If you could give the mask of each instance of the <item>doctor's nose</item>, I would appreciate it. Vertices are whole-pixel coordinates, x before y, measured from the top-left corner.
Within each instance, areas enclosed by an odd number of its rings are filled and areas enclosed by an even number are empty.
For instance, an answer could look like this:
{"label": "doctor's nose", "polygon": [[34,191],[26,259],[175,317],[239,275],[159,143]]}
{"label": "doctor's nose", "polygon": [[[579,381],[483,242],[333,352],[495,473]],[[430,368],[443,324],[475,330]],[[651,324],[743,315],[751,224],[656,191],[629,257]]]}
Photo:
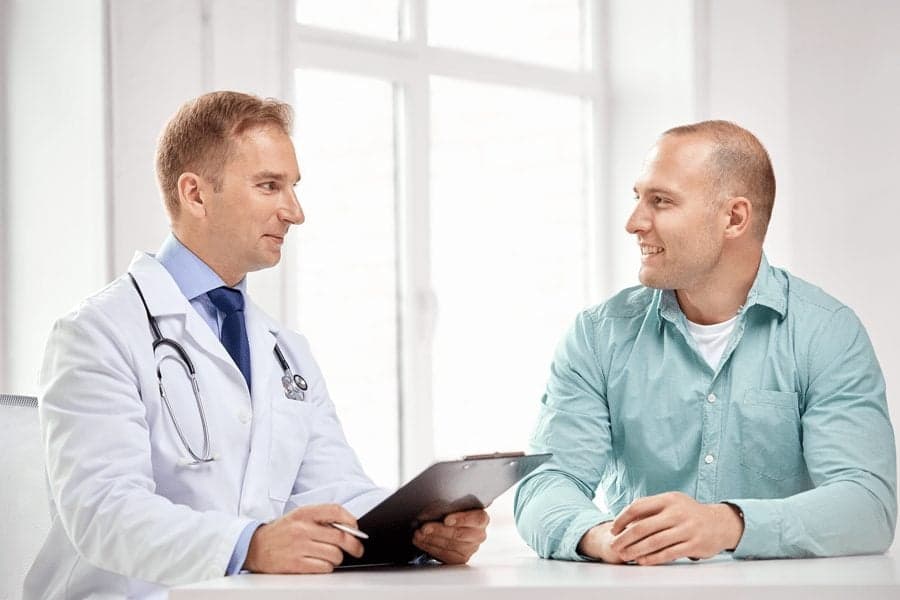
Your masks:
{"label": "doctor's nose", "polygon": [[305,215],[297,197],[296,193],[292,187],[287,196],[285,204],[281,211],[281,219],[293,225],[297,225],[302,224],[305,220]]}

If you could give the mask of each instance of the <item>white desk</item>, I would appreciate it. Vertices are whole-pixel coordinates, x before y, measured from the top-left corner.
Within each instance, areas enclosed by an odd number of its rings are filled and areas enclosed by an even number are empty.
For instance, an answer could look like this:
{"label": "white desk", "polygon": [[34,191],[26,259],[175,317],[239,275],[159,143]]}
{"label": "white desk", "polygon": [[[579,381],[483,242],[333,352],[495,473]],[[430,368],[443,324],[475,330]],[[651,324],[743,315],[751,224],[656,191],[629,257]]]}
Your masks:
{"label": "white desk", "polygon": [[726,556],[695,563],[686,561],[658,567],[623,566],[543,560],[522,551],[506,558],[490,553],[475,556],[468,566],[437,566],[413,568],[389,568],[340,571],[326,575],[279,576],[249,575],[218,579],[174,589],[170,593],[170,600],[287,599],[318,600],[391,600],[399,598],[446,600],[462,598],[466,600],[539,600],[664,598],[668,600],[812,599],[821,600],[860,598],[865,600],[900,599],[900,553],[878,556],[766,561],[736,561]]}

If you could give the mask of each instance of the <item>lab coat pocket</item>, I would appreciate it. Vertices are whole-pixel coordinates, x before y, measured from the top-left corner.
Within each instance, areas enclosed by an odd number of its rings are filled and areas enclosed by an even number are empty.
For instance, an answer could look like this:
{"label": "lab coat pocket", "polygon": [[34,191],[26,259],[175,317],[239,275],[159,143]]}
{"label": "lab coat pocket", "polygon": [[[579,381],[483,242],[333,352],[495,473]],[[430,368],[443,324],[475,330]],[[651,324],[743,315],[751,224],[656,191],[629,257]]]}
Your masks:
{"label": "lab coat pocket", "polygon": [[805,464],[803,456],[799,409],[799,395],[795,392],[789,392],[748,389],[738,406],[739,416],[737,426],[740,439],[741,463],[744,467],[767,479],[778,481],[794,478],[802,474]]}
{"label": "lab coat pocket", "polygon": [[311,416],[309,403],[278,397],[273,401],[268,473],[270,498],[282,502],[286,501],[290,498],[302,462],[309,437],[309,429]]}

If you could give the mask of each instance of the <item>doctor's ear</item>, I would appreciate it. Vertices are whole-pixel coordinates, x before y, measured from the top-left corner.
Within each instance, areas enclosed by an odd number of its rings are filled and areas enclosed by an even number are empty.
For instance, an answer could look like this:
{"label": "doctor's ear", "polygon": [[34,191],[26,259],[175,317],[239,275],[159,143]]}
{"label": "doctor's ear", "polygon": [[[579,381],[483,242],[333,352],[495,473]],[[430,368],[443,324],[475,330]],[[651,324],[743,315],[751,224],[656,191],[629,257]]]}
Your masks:
{"label": "doctor's ear", "polygon": [[196,217],[203,217],[206,213],[205,198],[211,187],[202,176],[191,172],[185,172],[180,175],[177,182],[177,186],[179,201],[182,210]]}

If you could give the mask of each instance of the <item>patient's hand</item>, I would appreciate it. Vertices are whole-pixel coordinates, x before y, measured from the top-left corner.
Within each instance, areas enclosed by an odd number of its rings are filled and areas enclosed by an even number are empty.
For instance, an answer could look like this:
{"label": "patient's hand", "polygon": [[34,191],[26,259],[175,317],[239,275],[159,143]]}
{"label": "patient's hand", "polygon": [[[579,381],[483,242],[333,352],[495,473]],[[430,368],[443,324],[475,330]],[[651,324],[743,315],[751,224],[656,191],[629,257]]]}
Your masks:
{"label": "patient's hand", "polygon": [[415,533],[413,537],[414,545],[445,564],[463,564],[467,562],[486,538],[486,530],[489,520],[489,516],[483,509],[448,514],[441,523],[433,522],[422,525]]}
{"label": "patient's hand", "polygon": [[614,564],[620,564],[626,561],[618,554],[618,552],[612,549],[611,544],[615,538],[610,531],[613,523],[611,520],[600,524],[587,531],[582,537],[578,545],[578,552],[583,556],[598,559],[604,562]]}
{"label": "patient's hand", "polygon": [[725,503],[704,504],[683,493],[670,492],[634,500],[614,521],[610,531],[615,537],[610,546],[624,561],[634,561],[641,565],[662,564],[685,557],[693,559],[708,558],[724,550],[734,549],[742,537],[744,526],[743,519],[737,507]]}

